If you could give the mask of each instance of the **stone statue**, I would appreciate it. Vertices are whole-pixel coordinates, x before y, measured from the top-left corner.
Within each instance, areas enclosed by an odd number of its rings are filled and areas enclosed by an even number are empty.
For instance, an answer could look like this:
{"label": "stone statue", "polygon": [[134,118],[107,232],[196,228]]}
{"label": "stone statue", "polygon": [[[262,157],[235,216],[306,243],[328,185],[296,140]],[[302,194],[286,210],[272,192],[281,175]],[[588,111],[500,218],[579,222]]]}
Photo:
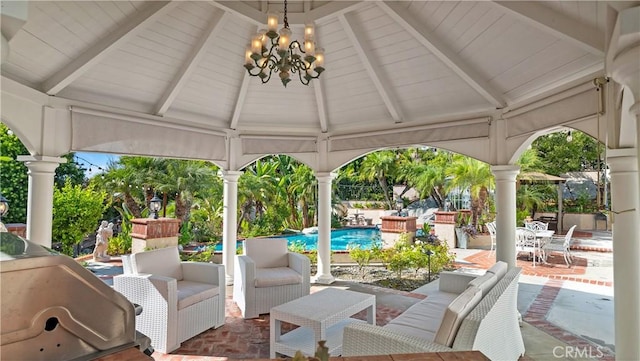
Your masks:
{"label": "stone statue", "polygon": [[109,239],[113,236],[113,223],[109,223],[106,221],[102,221],[100,226],[96,233],[96,241],[94,250],[93,255],[93,260],[99,262],[105,262],[111,260],[107,253]]}

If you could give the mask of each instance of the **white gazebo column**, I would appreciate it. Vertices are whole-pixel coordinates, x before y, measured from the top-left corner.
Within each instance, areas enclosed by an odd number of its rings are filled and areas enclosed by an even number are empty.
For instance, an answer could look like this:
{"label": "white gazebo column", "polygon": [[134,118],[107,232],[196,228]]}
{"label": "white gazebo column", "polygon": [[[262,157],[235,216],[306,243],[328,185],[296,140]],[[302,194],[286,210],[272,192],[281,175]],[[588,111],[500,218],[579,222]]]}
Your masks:
{"label": "white gazebo column", "polygon": [[318,258],[317,273],[313,278],[313,282],[323,284],[330,284],[336,280],[331,274],[331,214],[332,210],[331,203],[331,191],[332,181],[335,177],[335,173],[317,173],[316,177],[318,181],[318,237],[317,252]]}
{"label": "white gazebo column", "polygon": [[521,167],[510,165],[500,165],[496,166],[492,166],[491,170],[495,178],[496,187],[495,191],[496,205],[496,260],[506,262],[509,268],[516,267],[516,261],[515,239],[516,217],[516,177],[519,173]]}
{"label": "white gazebo column", "polygon": [[616,359],[623,360],[640,360],[640,303],[640,223],[638,197],[639,179],[637,157],[637,149],[633,148],[609,150],[608,155],[608,162],[610,167],[611,187],[611,199],[613,247],[614,275],[615,344]]}
{"label": "white gazebo column", "polygon": [[52,220],[53,204],[54,182],[55,171],[59,164],[67,162],[65,158],[42,156],[18,156],[16,160],[24,162],[28,169],[28,190],[27,213],[27,223],[26,238],[33,242],[44,246],[50,248],[52,244]]}
{"label": "white gazebo column", "polygon": [[222,171],[223,181],[223,251],[222,260],[225,267],[225,276],[227,285],[232,285],[234,276],[234,259],[237,247],[237,219],[238,185],[238,178],[244,173],[240,171]]}

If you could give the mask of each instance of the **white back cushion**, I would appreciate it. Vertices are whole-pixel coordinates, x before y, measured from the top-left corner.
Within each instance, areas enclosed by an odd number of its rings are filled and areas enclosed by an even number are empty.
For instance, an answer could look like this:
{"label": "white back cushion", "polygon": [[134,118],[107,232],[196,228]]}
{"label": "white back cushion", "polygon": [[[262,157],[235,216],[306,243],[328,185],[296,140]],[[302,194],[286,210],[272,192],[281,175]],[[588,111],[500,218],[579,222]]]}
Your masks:
{"label": "white back cushion", "polygon": [[489,269],[486,271],[495,274],[498,280],[499,280],[506,274],[508,267],[507,263],[503,261],[498,261]]}
{"label": "white back cushion", "polygon": [[169,247],[137,253],[131,255],[132,267],[139,273],[149,274],[174,278],[179,281],[183,279],[182,270],[180,260],[179,251],[177,247]]}
{"label": "white back cushion", "polygon": [[459,327],[463,320],[480,301],[482,297],[482,291],[476,287],[472,286],[468,288],[461,294],[448,306],[434,340],[436,343],[450,347],[452,346]]}
{"label": "white back cushion", "polygon": [[480,289],[483,297],[494,287],[498,280],[495,274],[488,272],[483,275],[469,282],[467,287],[476,287]]}
{"label": "white back cushion", "polygon": [[288,267],[288,255],[287,240],[282,238],[262,238],[260,239],[246,239],[244,242],[244,254],[250,257],[254,261],[256,268]]}

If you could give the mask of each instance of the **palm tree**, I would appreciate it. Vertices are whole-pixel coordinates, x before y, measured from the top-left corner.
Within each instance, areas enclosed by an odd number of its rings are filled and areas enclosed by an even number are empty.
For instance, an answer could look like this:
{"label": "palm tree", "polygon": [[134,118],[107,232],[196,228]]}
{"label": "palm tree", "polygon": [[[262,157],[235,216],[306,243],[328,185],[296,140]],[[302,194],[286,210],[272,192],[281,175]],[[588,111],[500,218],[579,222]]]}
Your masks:
{"label": "palm tree", "polygon": [[315,205],[317,197],[316,198],[317,180],[312,170],[306,165],[301,164],[293,168],[293,173],[287,177],[290,178],[288,190],[288,193],[292,195],[300,209],[302,213],[302,228],[308,228],[314,224],[315,212],[310,212],[310,205]]}
{"label": "palm tree", "polygon": [[389,184],[388,179],[395,177],[397,171],[396,158],[396,152],[388,150],[384,150],[368,154],[363,160],[361,167],[360,179],[366,181],[375,181],[377,180],[383,191],[385,199],[390,209],[394,208],[394,203],[390,196]]}
{"label": "palm tree", "polygon": [[[518,178],[516,186],[516,198],[517,208],[522,211],[526,210],[532,217],[537,209],[544,206],[547,200],[554,200],[554,195],[556,192],[555,186],[551,184],[525,184]],[[520,166],[521,173],[526,172],[542,171],[544,165],[536,150],[532,148],[524,151],[516,163]]]}
{"label": "palm tree", "polygon": [[455,155],[451,164],[446,171],[447,175],[451,177],[447,185],[448,191],[455,187],[464,188],[469,188],[471,197],[472,223],[476,226],[478,218],[484,211],[488,198],[488,189],[494,187],[495,181],[488,164],[479,161],[472,158],[460,155]]}
{"label": "palm tree", "polygon": [[257,217],[261,216],[266,211],[266,206],[276,193],[276,174],[277,164],[268,160],[258,160],[251,166],[246,168],[245,173],[238,179],[238,201],[240,214],[237,231],[240,232],[243,222],[250,223]]}
{"label": "palm tree", "polygon": [[109,163],[106,170],[104,180],[96,179],[97,182],[102,183],[109,195],[114,198],[121,198],[124,203],[134,218],[140,218],[142,215],[142,209],[139,204],[137,199],[138,195],[137,194],[139,189],[138,184],[138,177],[137,170],[127,166],[122,162],[131,157],[122,157],[118,163]]}
{"label": "palm tree", "polygon": [[159,191],[175,195],[175,217],[183,221],[188,220],[191,208],[195,200],[209,193],[212,188],[222,188],[217,173],[217,167],[210,163],[203,161],[191,161],[171,159],[158,160],[157,165],[160,167],[155,170],[160,171],[154,175],[156,179],[153,188],[157,188]]}

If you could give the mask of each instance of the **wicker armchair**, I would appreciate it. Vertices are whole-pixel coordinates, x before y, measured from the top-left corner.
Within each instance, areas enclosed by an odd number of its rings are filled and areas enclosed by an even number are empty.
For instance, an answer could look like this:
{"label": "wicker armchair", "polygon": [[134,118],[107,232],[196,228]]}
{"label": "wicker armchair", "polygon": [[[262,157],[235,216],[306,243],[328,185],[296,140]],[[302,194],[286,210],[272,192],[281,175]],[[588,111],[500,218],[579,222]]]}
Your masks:
{"label": "wicker armchair", "polygon": [[178,247],[170,247],[135,254],[123,257],[124,274],[114,276],[114,289],[124,295],[131,302],[142,306],[142,313],[136,317],[136,329],[149,337],[155,350],[166,354],[178,348],[182,342],[208,329],[223,326],[225,319],[225,275],[224,266],[212,263],[190,262],[180,262]]}
{"label": "wicker armchair", "polygon": [[309,294],[310,290],[310,262],[308,256],[288,251],[286,239],[248,239],[244,241],[244,254],[235,257],[233,299],[237,304],[241,311],[243,318],[255,318],[262,314],[269,313],[271,308]]}

